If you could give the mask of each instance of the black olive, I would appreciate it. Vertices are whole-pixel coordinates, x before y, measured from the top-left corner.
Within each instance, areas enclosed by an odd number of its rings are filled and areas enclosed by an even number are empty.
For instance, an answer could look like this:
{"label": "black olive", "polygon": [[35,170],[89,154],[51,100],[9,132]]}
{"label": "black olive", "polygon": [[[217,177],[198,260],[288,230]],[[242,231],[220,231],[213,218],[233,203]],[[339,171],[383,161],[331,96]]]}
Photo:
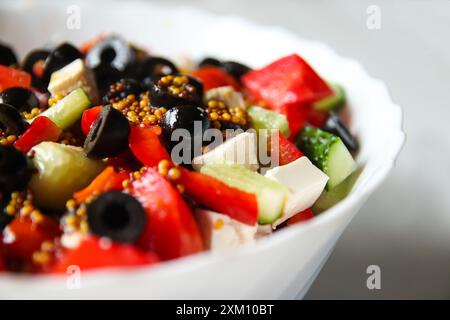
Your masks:
{"label": "black olive", "polygon": [[224,71],[225,71],[239,81],[242,76],[251,70],[249,67],[240,63],[232,61],[227,61],[222,63],[222,67]]}
{"label": "black olive", "polygon": [[329,117],[322,129],[335,135],[340,137],[347,148],[351,151],[356,151],[359,147],[358,141],[354,138],[346,127],[342,122],[338,114],[334,112],[330,112]]}
{"label": "black olive", "polygon": [[12,48],[4,44],[0,43],[0,65],[10,66],[13,65],[17,64],[17,60],[16,55]]}
{"label": "black olive", "polygon": [[4,193],[0,194],[0,232],[2,232],[5,227],[14,219],[14,215],[12,215],[8,214],[5,210],[10,201],[11,197],[10,193],[2,194]]}
{"label": "black olive", "polygon": [[136,69],[135,76],[138,80],[142,81],[145,86],[150,86],[153,80],[158,79],[165,75],[169,75],[176,74],[179,72],[176,66],[170,61],[164,58],[160,57],[147,57],[142,61],[138,63]]}
{"label": "black olive", "polygon": [[[149,89],[149,94],[151,103],[153,106],[162,107],[169,109],[176,105],[191,104],[201,105],[203,97],[203,84],[195,78],[188,76],[178,74],[180,75],[172,75],[164,76],[153,82]],[[178,82],[181,78],[184,82]]]}
{"label": "black olive", "polygon": [[52,73],[60,69],[74,61],[83,57],[82,53],[78,49],[72,45],[68,43],[63,43],[57,47],[53,50],[49,54],[45,61],[44,68],[44,72],[43,79],[44,83],[48,83],[49,80]]}
{"label": "black olive", "polygon": [[47,90],[47,87],[40,77],[37,76],[34,71],[34,67],[36,63],[40,62],[40,60],[43,64],[50,53],[50,51],[43,49],[37,49],[28,53],[22,63],[22,69],[27,72],[32,76],[32,86],[37,89],[43,92]]}
{"label": "black olive", "polygon": [[147,221],[147,216],[140,202],[130,195],[117,191],[110,191],[102,194],[97,198],[87,205],[87,210],[88,224],[91,232],[102,237],[107,237],[114,241],[122,243],[133,243],[139,238],[143,231]]}
{"label": "black olive", "polygon": [[10,193],[14,191],[22,191],[27,185],[33,172],[33,167],[30,159],[23,153],[11,146],[0,146],[0,191],[4,194]]}
{"label": "black olive", "polygon": [[28,112],[34,108],[38,108],[40,104],[38,99],[34,93],[30,90],[22,87],[12,87],[3,91],[0,95],[0,103],[8,104],[14,107],[21,112],[27,111]]}
{"label": "black olive", "polygon": [[14,135],[18,136],[23,133],[26,129],[28,125],[23,116],[16,108],[8,104],[0,103],[0,130],[8,135]]}
{"label": "black olive", "polygon": [[128,147],[128,139],[130,131],[130,127],[127,118],[120,112],[115,109],[110,105],[106,105],[101,111],[98,117],[91,127],[84,144],[84,151],[88,157],[97,158],[104,158],[117,155],[123,151]]}
{"label": "black olive", "polygon": [[102,94],[108,90],[109,85],[110,85],[115,82],[119,81],[119,80],[123,75],[124,74],[112,66],[108,64],[101,64],[93,69],[95,76],[97,85],[99,89]]}
{"label": "black olive", "polygon": [[120,72],[124,72],[136,62],[136,52],[125,40],[117,36],[111,36],[96,44],[89,52],[86,57],[87,66],[93,69],[101,65],[109,65],[111,66]]}
{"label": "black olive", "polygon": [[207,66],[222,67],[222,62],[216,58],[208,57],[200,61],[200,62],[198,65],[199,68],[205,67]]}
{"label": "black olive", "polygon": [[115,83],[110,85],[109,89],[103,97],[104,104],[108,104],[116,102],[125,98],[129,95],[134,95],[138,98],[143,89],[139,82],[133,79],[126,78],[122,79]]}

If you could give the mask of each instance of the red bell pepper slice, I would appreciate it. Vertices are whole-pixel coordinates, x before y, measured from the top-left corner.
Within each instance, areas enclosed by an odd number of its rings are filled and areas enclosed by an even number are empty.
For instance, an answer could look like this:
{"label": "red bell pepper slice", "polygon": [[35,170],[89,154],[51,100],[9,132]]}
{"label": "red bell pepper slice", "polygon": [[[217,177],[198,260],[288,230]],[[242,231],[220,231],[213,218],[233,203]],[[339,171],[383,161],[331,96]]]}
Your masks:
{"label": "red bell pepper slice", "polygon": [[26,262],[31,262],[32,256],[34,252],[40,249],[42,242],[48,240],[52,240],[61,234],[58,221],[42,214],[41,216],[41,221],[35,221],[30,216],[22,217],[16,217],[3,231],[3,251],[5,256],[20,259]]}
{"label": "red bell pepper slice", "polygon": [[65,251],[61,259],[51,268],[51,272],[56,273],[67,273],[71,266],[77,266],[82,271],[98,268],[107,267],[120,267],[133,266],[152,265],[160,261],[156,254],[149,252],[145,252],[140,250],[134,246],[129,244],[110,243],[104,244],[99,237],[89,236],[81,242],[79,246],[75,249]]}
{"label": "red bell pepper slice", "polygon": [[0,92],[8,88],[13,87],[19,87],[30,88],[31,84],[31,76],[26,72],[16,69],[0,65]]}
{"label": "red bell pepper slice", "polygon": [[287,221],[287,225],[292,225],[298,223],[300,223],[311,219],[315,216],[314,215],[311,209],[305,209],[305,210],[299,213],[298,213],[289,219]]}
{"label": "red bell pepper slice", "polygon": [[231,86],[237,90],[239,90],[240,86],[238,82],[230,75],[224,71],[218,68],[209,66],[205,67],[199,69],[193,73],[193,76],[201,80],[205,91],[215,88],[225,86]]}
{"label": "red bell pepper slice", "polygon": [[89,132],[91,127],[94,122],[98,117],[103,107],[104,106],[97,106],[88,109],[84,111],[82,116],[81,123],[81,127],[84,134],[87,135]]}
{"label": "red bell pepper slice", "polygon": [[16,148],[23,152],[27,152],[34,146],[44,141],[56,142],[61,134],[62,130],[48,118],[44,116],[38,116],[33,122],[14,144]]}
{"label": "red bell pepper slice", "polygon": [[203,244],[201,234],[195,220],[192,212],[179,193],[170,183],[153,168],[148,168],[142,175],[140,179],[132,182],[130,190],[130,194],[140,201],[144,208],[148,216],[148,221],[143,233],[137,243],[138,247],[155,252],[164,260],[176,258],[199,252],[203,250]]}
{"label": "red bell pepper slice", "polygon": [[96,192],[100,192],[100,193],[108,191],[119,190],[123,190],[123,181],[129,178],[129,171],[122,171],[116,172],[113,166],[108,166],[85,188],[75,193],[74,196],[75,201],[79,204],[84,202],[89,197]]}
{"label": "red bell pepper slice", "polygon": [[129,142],[130,148],[135,157],[143,164],[146,166],[151,167],[157,166],[159,162],[164,159],[170,160],[170,157],[167,151],[161,142],[159,136],[155,133],[158,128],[150,127],[146,127],[132,126],[130,131]]}
{"label": "red bell pepper slice", "polygon": [[273,155],[278,152],[279,162],[279,166],[288,164],[305,155],[291,142],[279,132],[278,133],[278,150],[275,149],[277,144],[271,143],[271,154]]}
{"label": "red bell pepper slice", "polygon": [[199,173],[190,171],[180,167],[182,174],[178,181],[185,189],[185,193],[194,200],[200,204],[217,212],[223,213],[240,222],[253,226],[257,223],[258,215],[258,208],[256,196],[253,194],[244,192],[228,186],[215,178]]}

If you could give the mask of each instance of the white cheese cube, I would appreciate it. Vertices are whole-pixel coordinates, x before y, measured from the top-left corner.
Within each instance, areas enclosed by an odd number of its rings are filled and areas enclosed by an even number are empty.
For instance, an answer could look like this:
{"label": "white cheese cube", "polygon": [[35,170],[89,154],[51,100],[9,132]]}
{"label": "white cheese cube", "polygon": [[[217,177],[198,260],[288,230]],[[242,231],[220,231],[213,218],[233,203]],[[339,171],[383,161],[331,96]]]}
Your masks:
{"label": "white cheese cube", "polygon": [[77,59],[56,72],[52,73],[48,89],[53,96],[58,95],[65,96],[74,90],[82,87],[92,102],[98,101],[99,95],[95,80],[95,77],[92,71],[86,67],[82,59]]}
{"label": "white cheese cube", "polygon": [[223,164],[240,164],[251,170],[255,171],[259,168],[257,149],[257,137],[255,132],[244,132],[227,140],[222,144],[200,156],[195,157],[192,162],[192,165],[195,170],[199,171],[202,166],[206,164],[218,163]]}
{"label": "white cheese cube", "polygon": [[209,100],[213,99],[223,101],[229,108],[237,107],[241,107],[239,108],[245,109],[245,103],[243,97],[241,93],[236,91],[233,87],[229,86],[224,86],[222,87],[214,88],[206,91],[205,96],[205,104]]}
{"label": "white cheese cube", "polygon": [[298,213],[306,209],[311,207],[321,194],[328,180],[328,176],[315,166],[311,162],[307,157],[304,156],[286,165],[276,167],[267,171],[265,176],[273,179],[287,186],[290,191],[288,195],[283,215],[271,225],[275,227]]}
{"label": "white cheese cube", "polygon": [[207,210],[199,210],[196,211],[196,217],[202,233],[206,248],[212,250],[220,250],[234,248],[246,245],[250,245],[254,242],[257,229],[257,225],[253,226],[244,224],[223,214]]}

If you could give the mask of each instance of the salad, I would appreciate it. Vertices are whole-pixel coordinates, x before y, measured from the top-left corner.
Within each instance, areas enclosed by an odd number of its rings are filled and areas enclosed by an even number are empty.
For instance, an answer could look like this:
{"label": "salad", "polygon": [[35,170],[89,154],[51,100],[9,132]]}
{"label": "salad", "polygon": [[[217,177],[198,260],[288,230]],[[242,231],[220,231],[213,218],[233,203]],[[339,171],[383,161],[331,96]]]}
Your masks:
{"label": "salad", "polygon": [[31,51],[19,62],[13,48],[0,42],[0,272],[64,273],[73,265],[83,270],[104,267],[149,265],[205,251],[231,250],[252,244],[259,239],[290,225],[307,221],[342,200],[349,192],[358,174],[354,158],[359,145],[339,116],[346,105],[344,87],[322,79],[303,58],[296,54],[285,56],[260,69],[253,69],[241,63],[208,57],[197,63],[180,65],[137,47],[117,35],[101,35],[78,47],[66,42],[51,48],[38,48]]}

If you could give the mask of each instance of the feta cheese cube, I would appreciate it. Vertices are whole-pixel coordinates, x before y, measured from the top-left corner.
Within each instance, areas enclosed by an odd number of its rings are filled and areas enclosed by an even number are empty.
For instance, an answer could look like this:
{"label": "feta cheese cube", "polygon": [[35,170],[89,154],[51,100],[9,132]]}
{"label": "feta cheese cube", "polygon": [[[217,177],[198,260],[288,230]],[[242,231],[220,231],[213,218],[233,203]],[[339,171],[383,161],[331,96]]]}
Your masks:
{"label": "feta cheese cube", "polygon": [[82,87],[92,102],[98,101],[99,95],[95,80],[95,77],[92,71],[86,67],[82,59],[77,59],[56,72],[52,73],[48,89],[53,96],[58,95],[65,96],[74,90]]}
{"label": "feta cheese cube", "polygon": [[307,157],[304,156],[286,165],[276,167],[267,171],[265,176],[275,180],[287,186],[290,192],[288,195],[283,214],[279,219],[272,224],[274,228],[296,214],[306,209],[311,207],[321,194],[328,180],[328,176],[315,166],[311,162]]}
{"label": "feta cheese cube", "polygon": [[257,225],[253,226],[244,224],[223,214],[207,210],[202,210],[200,209],[196,211],[196,217],[202,233],[206,248],[212,250],[220,250],[234,248],[246,245],[250,245],[254,242],[257,229]]}

